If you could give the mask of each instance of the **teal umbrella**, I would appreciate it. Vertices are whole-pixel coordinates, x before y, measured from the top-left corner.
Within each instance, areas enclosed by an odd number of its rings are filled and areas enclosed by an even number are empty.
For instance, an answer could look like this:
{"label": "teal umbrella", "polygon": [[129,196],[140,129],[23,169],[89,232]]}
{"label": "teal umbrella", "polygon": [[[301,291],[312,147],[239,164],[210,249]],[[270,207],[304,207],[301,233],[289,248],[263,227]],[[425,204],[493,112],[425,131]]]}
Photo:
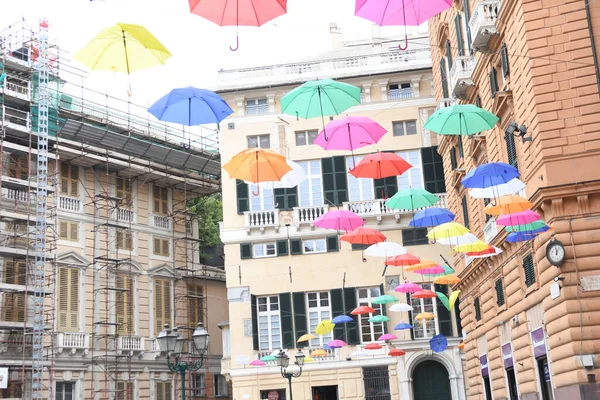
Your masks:
{"label": "teal umbrella", "polygon": [[426,190],[409,188],[409,189],[400,190],[396,194],[386,201],[385,206],[391,209],[398,210],[414,210],[431,206],[437,203],[440,199],[436,196]]}
{"label": "teal umbrella", "polygon": [[389,295],[382,295],[372,300],[372,303],[375,304],[386,304],[395,303],[399,301],[396,297]]}
{"label": "teal umbrella", "polygon": [[437,110],[429,117],[424,126],[425,129],[435,132],[441,135],[465,135],[470,136],[493,128],[495,124],[499,121],[498,117],[488,111],[473,105],[467,104],[459,104]]}
{"label": "teal umbrella", "polygon": [[[287,93],[281,100],[282,113],[307,119],[321,116],[324,130],[325,130],[325,125],[323,117],[337,115],[351,107],[360,103],[361,88],[345,83],[335,81],[331,79],[322,79],[324,80],[309,81]],[[324,132],[325,140],[328,139]]]}
{"label": "teal umbrella", "polygon": [[543,228],[547,225],[546,224],[543,220],[540,220],[520,225],[505,226],[505,230],[508,232],[518,232],[533,231],[538,229]]}
{"label": "teal umbrella", "polygon": [[382,315],[377,315],[370,318],[369,318],[368,322],[379,323],[384,323],[390,321],[390,318],[386,316]]}
{"label": "teal umbrella", "polygon": [[274,361],[277,359],[274,356],[270,355],[266,355],[262,357],[261,358],[260,360],[264,362],[269,362]]}

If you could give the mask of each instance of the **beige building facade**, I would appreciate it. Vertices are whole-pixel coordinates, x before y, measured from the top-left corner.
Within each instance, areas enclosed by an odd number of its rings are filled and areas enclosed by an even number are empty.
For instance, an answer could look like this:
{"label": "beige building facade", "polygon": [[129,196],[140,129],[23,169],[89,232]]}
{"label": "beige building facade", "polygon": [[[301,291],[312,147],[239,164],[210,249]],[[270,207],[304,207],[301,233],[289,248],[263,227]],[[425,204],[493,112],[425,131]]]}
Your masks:
{"label": "beige building facade", "polygon": [[[479,105],[501,118],[494,129],[468,139],[442,137],[438,150],[444,161],[448,203],[451,210],[480,237],[503,250],[501,255],[484,260],[456,259],[462,281],[454,287],[461,290],[461,321],[465,333],[466,379],[469,399],[571,399],[599,399],[598,372],[598,321],[595,312],[600,302],[598,285],[600,248],[597,238],[600,208],[598,163],[600,142],[598,49],[600,26],[600,7],[597,2],[571,1],[455,1],[452,8],[429,22],[436,99],[444,106],[458,102]],[[459,182],[465,173],[486,162],[507,162],[517,167],[527,187],[522,194],[533,203],[533,207],[553,229],[530,241],[512,244],[505,242],[507,233],[483,212],[485,201],[470,198]],[[561,242],[567,257],[560,267],[552,265],[546,255],[547,246]],[[510,123],[527,129],[513,130]]]}
{"label": "beige building facade", "polygon": [[[229,326],[222,326],[227,348],[224,354],[222,373],[231,378],[233,399],[291,399],[287,381],[272,360],[262,367],[250,366],[249,362],[285,349],[293,363],[295,354],[301,349],[305,355],[324,349],[327,355],[305,364],[300,377],[292,379],[293,396],[297,399],[416,399],[432,395],[431,388],[438,387],[450,399],[465,399],[461,350],[457,348],[462,336],[456,313],[447,311],[436,299],[411,299],[393,289],[405,279],[420,283],[427,289],[445,290],[416,274],[403,275],[400,269],[390,267],[384,270],[383,258],[363,258],[361,249],[340,241],[337,232],[314,227],[311,223],[326,211],[338,209],[352,210],[366,220],[366,226],[380,230],[391,241],[401,243],[414,255],[440,260],[440,254],[448,256],[448,247],[427,244],[426,230],[410,229],[411,214],[387,209],[383,203],[398,190],[410,187],[423,187],[440,196],[440,206],[445,204],[442,160],[437,155],[435,135],[423,129],[423,124],[436,107],[433,91],[429,45],[399,53],[400,38],[382,38],[375,34],[371,40],[349,43],[343,41],[341,29],[331,24],[332,50],[325,55],[297,63],[222,71],[218,91],[235,112],[221,128],[221,152],[223,163],[245,148],[258,147],[274,150],[299,163],[307,174],[307,180],[292,189],[270,191],[230,179],[223,180],[223,222],[220,235],[225,247],[227,285],[229,305]],[[326,151],[311,143],[322,128],[320,118],[305,120],[281,114],[280,99],[290,90],[308,80],[331,78],[362,87],[362,102],[343,114],[370,117],[389,131],[378,144],[355,150],[355,159],[347,152]],[[394,151],[414,166],[401,177],[380,181],[353,178],[348,171],[364,154],[379,151]],[[307,343],[296,343],[299,336],[313,331],[320,321],[348,314],[359,305],[371,305],[392,319],[387,323],[371,323],[363,316]],[[415,313],[395,313],[370,302],[382,294],[395,295],[401,302],[411,302]],[[440,354],[430,351],[429,340],[436,332],[448,336],[449,347]],[[420,311],[434,312],[437,318],[426,324],[412,319]],[[338,350],[324,347],[333,338],[345,340],[349,345]],[[388,343],[377,341],[384,332],[395,333],[399,338]],[[393,330],[399,322],[414,323],[414,330]],[[407,355],[395,358],[387,355],[391,348],[403,349]],[[381,343],[382,350],[364,350],[370,342]],[[419,42],[426,42],[428,38],[421,36]]]}

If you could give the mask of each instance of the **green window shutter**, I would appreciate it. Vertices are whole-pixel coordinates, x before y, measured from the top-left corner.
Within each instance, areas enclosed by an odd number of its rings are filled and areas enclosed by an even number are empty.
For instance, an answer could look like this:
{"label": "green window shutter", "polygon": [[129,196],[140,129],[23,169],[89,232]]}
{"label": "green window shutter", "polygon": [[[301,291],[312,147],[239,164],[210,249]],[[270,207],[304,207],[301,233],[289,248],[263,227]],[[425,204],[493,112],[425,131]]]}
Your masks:
{"label": "green window shutter", "polygon": [[525,282],[527,287],[529,287],[533,285],[536,281],[535,268],[532,254],[530,254],[523,258],[523,266],[525,273]]}
{"label": "green window shutter", "polygon": [[[413,315],[412,311],[408,311],[408,323],[412,325],[413,325],[413,329],[409,329],[410,333],[411,340],[415,340],[414,333],[414,327],[416,323],[421,323],[417,321],[413,321]],[[408,305],[412,305],[412,300],[410,294],[406,294],[407,303]],[[415,299],[415,303],[419,301],[419,299]]]}
{"label": "green window shutter", "polygon": [[475,101],[475,105],[480,108],[481,108],[481,97],[478,95],[476,95]]}
{"label": "green window shutter", "polygon": [[275,189],[274,192],[275,202],[279,210],[291,210],[298,205],[297,186],[292,188],[283,188]]}
{"label": "green window shutter", "polygon": [[426,236],[428,232],[427,228],[418,228],[414,229],[406,229],[402,230],[402,246],[417,245],[424,245],[429,244],[429,238]]}
{"label": "green window shutter", "polygon": [[508,162],[509,164],[518,169],[518,163],[515,139],[514,135],[507,132],[505,132],[505,141],[507,150]]}
{"label": "green window shutter", "polygon": [[344,156],[335,156],[321,159],[322,173],[322,177],[324,192],[324,196],[326,203],[333,205],[340,205],[344,202],[348,201],[348,189],[347,180],[346,161]]}
{"label": "green window shutter", "polygon": [[451,69],[453,64],[453,61],[451,47],[451,43],[449,39],[447,39],[446,44],[446,55],[448,63],[448,68]]}
{"label": "green window shutter", "polygon": [[461,200],[461,201],[463,216],[463,224],[468,230],[469,228],[469,215],[468,208],[467,199],[465,195],[464,194]]}
{"label": "green window shutter", "polygon": [[464,158],[464,151],[462,138],[461,134],[460,136],[459,134],[457,139],[459,155],[461,159]]}
{"label": "green window shutter", "polygon": [[295,348],[294,338],[293,323],[292,303],[291,298],[291,293],[281,293],[279,296],[280,316],[282,337],[282,347],[288,349]]}
{"label": "green window shutter", "polygon": [[[458,52],[459,56],[464,56],[464,43],[462,29],[462,25],[461,18],[460,14],[457,13],[455,17],[455,23],[456,35],[458,47]],[[464,0],[467,1],[469,0]]]}
{"label": "green window shutter", "polygon": [[[343,289],[331,289],[330,292],[330,301],[332,314],[332,318],[334,318],[342,315],[346,315],[347,311],[344,310],[344,306]],[[346,324],[336,324],[333,333],[334,339],[338,339],[343,340],[347,342]]]}
{"label": "green window shutter", "polygon": [[[381,309],[381,314],[385,316],[387,316],[387,312],[385,303],[380,305]],[[384,295],[385,293],[385,289],[384,284],[380,284],[380,295]],[[384,333],[388,333],[388,328],[387,323],[383,323],[383,327]]]}
{"label": "green window shutter", "polygon": [[502,48],[501,49],[501,62],[503,77],[506,78],[510,74],[510,70],[508,57],[508,53],[506,44],[503,44]]}
{"label": "green window shutter", "polygon": [[253,345],[253,349],[257,351],[259,350],[259,344],[258,323],[258,319],[257,298],[255,295],[251,295],[251,309],[252,327]]}
{"label": "green window shutter", "polygon": [[497,93],[499,89],[497,81],[496,69],[492,68],[489,75],[490,82],[490,86],[491,94],[492,98],[495,98],[496,94]]}
{"label": "green window shutter", "polygon": [[444,177],[444,171],[443,160],[441,156],[438,152],[438,146],[430,146],[432,147],[421,148],[421,157],[423,181],[425,189],[432,193],[445,193],[446,189]]}
{"label": "green window shutter", "polygon": [[251,259],[252,257],[252,244],[250,243],[241,243],[240,246],[240,258],[243,259]]}
{"label": "green window shutter", "polygon": [[375,194],[375,198],[380,199],[386,199],[393,196],[398,190],[398,186],[397,182],[398,182],[397,176],[390,177],[379,179],[375,179],[374,182]]}
{"label": "green window shutter", "polygon": [[[357,317],[354,317],[352,322],[346,323],[346,327],[347,345],[353,345],[360,344],[360,335]],[[345,307],[348,314],[357,307],[357,297],[355,288],[344,288],[344,297]]]}
{"label": "green window shutter", "polygon": [[462,319],[460,313],[460,300],[461,299],[457,298],[454,307],[455,317],[457,330],[458,336],[462,338],[463,334],[462,324],[461,323]]}
{"label": "green window shutter", "polygon": [[327,248],[327,252],[335,252],[339,251],[339,244],[338,237],[336,236],[330,236],[326,238]]}
{"label": "green window shutter", "polygon": [[290,239],[290,254],[293,255],[298,255],[303,254],[302,247],[302,241],[299,239]]}
{"label": "green window shutter", "polygon": [[448,87],[448,82],[447,73],[446,62],[444,58],[443,57],[440,61],[440,72],[443,95],[444,98],[448,98],[450,97]]}
{"label": "green window shutter", "polygon": [[351,244],[351,247],[352,251],[362,251],[368,248],[369,246],[370,245],[360,244]]}
{"label": "green window shutter", "polygon": [[505,303],[504,293],[502,279],[498,279],[495,283],[495,287],[497,300],[497,305],[500,306],[504,305]]}
{"label": "green window shutter", "polygon": [[305,347],[309,345],[309,341],[297,342],[300,337],[308,332],[307,319],[306,307],[305,294],[304,292],[296,292],[292,294],[293,303],[295,340],[297,348]]}
{"label": "green window shutter", "polygon": [[475,317],[476,321],[480,321],[481,319],[480,299],[479,296],[478,298],[477,296],[474,300]]}
{"label": "green window shutter", "polygon": [[276,242],[277,248],[277,256],[287,256],[288,254],[288,241],[286,240],[279,240]]}
{"label": "green window shutter", "polygon": [[469,22],[471,18],[470,9],[468,0],[467,0],[463,2],[464,6],[465,22],[466,31],[467,39],[467,49],[469,50],[469,54],[472,54],[471,48],[471,44],[472,40]]}
{"label": "green window shutter", "polygon": [[[436,303],[436,310],[440,333],[441,334],[447,337],[453,337],[452,328],[452,320],[450,311],[446,308],[442,302],[436,297],[435,301]],[[445,285],[434,284],[435,292],[440,292],[447,295],[447,289]]]}
{"label": "green window shutter", "polygon": [[455,147],[451,147],[450,150],[450,156],[451,166],[452,170],[458,169],[457,168],[457,162],[456,153],[456,149]]}
{"label": "green window shutter", "polygon": [[241,214],[246,211],[249,211],[249,189],[247,184],[240,180],[236,180],[236,186],[237,208],[237,214]]}

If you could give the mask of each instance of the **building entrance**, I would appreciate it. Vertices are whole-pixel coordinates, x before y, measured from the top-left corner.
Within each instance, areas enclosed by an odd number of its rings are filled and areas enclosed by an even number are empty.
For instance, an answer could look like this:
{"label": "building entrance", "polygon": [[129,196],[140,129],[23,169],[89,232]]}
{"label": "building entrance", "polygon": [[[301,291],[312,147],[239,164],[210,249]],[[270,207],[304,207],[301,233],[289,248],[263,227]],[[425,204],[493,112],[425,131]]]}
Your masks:
{"label": "building entrance", "polygon": [[333,385],[331,386],[324,386],[312,387],[312,400],[338,400],[338,385]]}
{"label": "building entrance", "polygon": [[436,361],[429,360],[421,363],[416,367],[412,375],[413,383],[414,400],[451,400],[451,392],[448,372],[444,366]]}

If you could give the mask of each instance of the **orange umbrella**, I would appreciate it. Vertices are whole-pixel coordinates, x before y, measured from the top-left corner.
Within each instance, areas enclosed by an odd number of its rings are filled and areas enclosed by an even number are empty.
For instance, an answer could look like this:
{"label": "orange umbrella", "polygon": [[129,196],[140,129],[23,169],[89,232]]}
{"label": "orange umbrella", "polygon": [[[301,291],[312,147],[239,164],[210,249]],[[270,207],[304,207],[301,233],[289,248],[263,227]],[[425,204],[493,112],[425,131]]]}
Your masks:
{"label": "orange umbrella", "polygon": [[435,278],[433,282],[436,284],[451,285],[460,282],[461,280],[460,278],[453,274],[450,274],[446,275]]}
{"label": "orange umbrella", "polygon": [[394,153],[380,152],[365,156],[355,168],[348,172],[357,178],[365,178],[380,179],[400,175],[412,167],[412,165]]}
{"label": "orange umbrella", "polygon": [[375,312],[375,309],[371,307],[367,306],[360,306],[356,308],[351,312],[351,315],[355,315],[366,314]]}
{"label": "orange umbrella", "polygon": [[533,204],[524,198],[520,196],[514,195],[509,196],[503,196],[497,199],[495,205],[492,203],[488,204],[485,209],[486,214],[494,216],[510,214],[530,210],[533,206]]}
{"label": "orange umbrella", "polygon": [[316,350],[315,350],[310,353],[310,356],[315,358],[320,357],[324,357],[328,355],[328,352],[324,350],[320,349]]}
{"label": "orange umbrella", "polygon": [[226,164],[223,167],[229,174],[231,178],[255,183],[273,181],[280,181],[283,176],[293,169],[287,163],[286,158],[282,155],[272,151],[261,149],[253,148],[241,151],[237,154]]}
{"label": "orange umbrella", "polygon": [[457,346],[457,348],[462,349],[464,349],[465,345],[463,342],[460,342]]}
{"label": "orange umbrella", "polygon": [[363,348],[366,350],[374,350],[381,349],[382,347],[380,344],[376,343],[369,343]]}
{"label": "orange umbrella", "polygon": [[388,257],[385,263],[386,265],[390,265],[400,267],[406,267],[419,264],[421,260],[413,255],[406,252],[405,254]]}
{"label": "orange umbrella", "polygon": [[370,245],[381,242],[385,241],[386,237],[382,233],[377,230],[370,228],[359,227],[354,230],[341,236],[339,240],[345,241],[352,244],[357,244]]}
{"label": "orange umbrella", "polygon": [[412,294],[411,298],[433,298],[437,297],[436,293],[430,290],[427,290],[425,289]]}
{"label": "orange umbrella", "polygon": [[404,270],[408,272],[412,272],[421,270],[433,267],[439,265],[439,263],[435,262],[436,261],[426,259],[422,259],[419,264],[412,265],[410,266],[404,267]]}
{"label": "orange umbrella", "polygon": [[415,318],[415,320],[422,320],[435,319],[435,315],[433,313],[427,312],[422,312],[424,313],[419,313]]}

